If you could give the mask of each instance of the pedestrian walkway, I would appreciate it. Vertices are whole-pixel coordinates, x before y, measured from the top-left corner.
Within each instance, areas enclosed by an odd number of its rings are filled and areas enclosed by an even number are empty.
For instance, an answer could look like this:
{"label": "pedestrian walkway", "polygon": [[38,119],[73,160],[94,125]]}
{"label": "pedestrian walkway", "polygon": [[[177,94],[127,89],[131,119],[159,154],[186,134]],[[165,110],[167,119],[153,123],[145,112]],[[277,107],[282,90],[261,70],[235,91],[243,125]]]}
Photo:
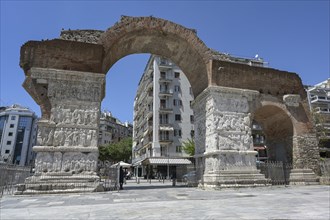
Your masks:
{"label": "pedestrian walkway", "polygon": [[177,186],[173,187],[170,181],[161,182],[152,179],[151,183],[143,179],[138,185],[135,180],[129,180],[124,186],[124,190],[98,193],[52,195],[22,196],[5,196],[1,199],[0,220],[9,219],[330,219],[329,210],[330,186],[306,186],[272,187],[240,189],[230,189],[218,191]]}

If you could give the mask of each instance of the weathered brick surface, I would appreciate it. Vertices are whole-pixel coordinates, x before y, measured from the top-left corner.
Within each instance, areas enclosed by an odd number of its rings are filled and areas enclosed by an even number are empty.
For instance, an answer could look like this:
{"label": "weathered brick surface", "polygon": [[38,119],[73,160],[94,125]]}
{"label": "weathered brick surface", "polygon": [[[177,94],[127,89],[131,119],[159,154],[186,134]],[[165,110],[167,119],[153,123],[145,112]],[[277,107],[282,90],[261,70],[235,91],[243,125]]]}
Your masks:
{"label": "weathered brick surface", "polygon": [[224,86],[229,87],[256,90],[261,93],[268,94],[275,96],[281,97],[286,94],[299,94],[303,100],[306,98],[306,93],[304,89],[300,78],[297,74],[278,70],[270,68],[259,67],[236,63],[223,61],[219,60],[212,60],[212,85]]}
{"label": "weathered brick surface", "polygon": [[103,54],[103,47],[100,45],[71,41],[55,39],[56,40],[42,41],[30,41],[26,43],[21,47],[20,66],[24,69],[26,73],[32,67],[38,67],[59,69],[92,72],[101,73]]}
{"label": "weathered brick surface", "polygon": [[96,30],[64,30],[62,31],[61,32],[60,39],[65,40],[75,41],[89,43],[97,44],[102,33],[104,33],[104,31]]}
{"label": "weathered brick surface", "polygon": [[208,85],[208,78],[207,64],[212,56],[211,52],[197,36],[195,31],[166,20],[152,17],[131,17],[123,16],[120,22],[117,23],[102,35],[99,43],[103,45],[105,49],[105,58],[103,64],[103,72],[107,72],[115,62],[127,55],[137,53],[149,53],[163,56],[169,58],[175,63],[184,71],[193,87],[193,91],[195,96],[202,92]]}

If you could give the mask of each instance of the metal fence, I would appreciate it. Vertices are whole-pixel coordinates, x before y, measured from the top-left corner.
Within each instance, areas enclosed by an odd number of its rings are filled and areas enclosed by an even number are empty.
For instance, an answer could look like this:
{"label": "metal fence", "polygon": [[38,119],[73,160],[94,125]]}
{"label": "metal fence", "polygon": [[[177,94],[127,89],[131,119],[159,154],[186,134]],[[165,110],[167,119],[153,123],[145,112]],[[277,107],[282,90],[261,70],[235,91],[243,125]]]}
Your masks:
{"label": "metal fence", "polygon": [[327,177],[329,178],[330,176],[330,158],[329,158],[326,160],[322,161],[319,163],[320,167],[321,173],[322,176]]}
{"label": "metal fence", "polygon": [[281,161],[269,161],[265,163],[258,163],[257,165],[257,169],[259,169],[261,173],[265,175],[269,182],[269,184],[274,185],[289,185],[290,170],[291,172],[292,168],[292,164],[288,163],[284,163]]}
{"label": "metal fence", "polygon": [[330,185],[330,158],[327,158],[325,159],[319,163],[321,174],[320,183],[323,184]]}
{"label": "metal fence", "polygon": [[[31,167],[25,167],[8,164],[0,164],[0,197],[6,194],[14,194],[17,189],[17,185],[25,182],[26,187],[33,190],[33,181],[34,177],[30,177],[33,173]],[[268,180],[270,185],[286,185],[290,184],[289,179],[292,168],[292,164],[284,163],[279,161],[269,162],[263,163],[257,163],[257,168]],[[203,184],[204,163],[200,163],[198,167],[194,164],[188,165],[176,166],[176,175],[171,178],[174,186],[195,187],[199,184]],[[98,166],[97,173],[99,177],[99,180],[105,191],[119,190],[119,167],[112,167],[112,164],[106,161],[99,164]],[[80,189],[84,190],[86,187],[86,192],[90,192],[90,188],[88,188],[88,184],[79,181],[79,176],[84,179],[83,173],[80,173],[75,180],[76,182],[72,183],[72,181],[68,182],[60,176],[42,176],[45,181],[45,187],[50,187],[46,180],[48,177],[52,187],[52,190],[61,189],[61,187],[68,188],[67,184],[74,184],[72,188]],[[322,174],[322,176],[329,180],[330,174],[330,160],[320,162],[320,167]],[[230,167],[230,170],[239,170],[242,168],[238,166],[239,167]],[[164,177],[156,179],[159,181],[164,181]],[[24,180],[29,176],[29,182]],[[42,187],[38,182],[38,188]],[[46,188],[42,190],[50,190]]]}
{"label": "metal fence", "polygon": [[100,180],[103,186],[105,191],[108,191],[119,190],[119,167],[111,167],[112,165],[110,162],[106,161],[98,164],[98,175],[100,176]]}
{"label": "metal fence", "polygon": [[0,164],[0,197],[1,197],[6,194],[13,194],[17,189],[17,184],[19,184],[24,183],[25,179],[30,176],[32,175],[32,170],[30,166],[26,167],[9,164]]}

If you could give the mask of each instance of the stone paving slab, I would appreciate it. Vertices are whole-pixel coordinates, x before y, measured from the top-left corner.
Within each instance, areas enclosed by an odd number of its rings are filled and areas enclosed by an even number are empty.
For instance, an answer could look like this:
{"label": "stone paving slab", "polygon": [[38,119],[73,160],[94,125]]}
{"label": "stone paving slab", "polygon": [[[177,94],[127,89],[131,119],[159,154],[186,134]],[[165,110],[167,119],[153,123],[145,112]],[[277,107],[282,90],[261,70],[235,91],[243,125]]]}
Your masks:
{"label": "stone paving slab", "polygon": [[272,187],[237,189],[229,189],[218,191],[184,187],[172,187],[170,182],[160,183],[155,181],[151,183],[143,182],[137,184],[133,181],[128,181],[123,190],[99,193],[73,194],[51,195],[17,196],[5,196],[1,199],[0,214],[0,220],[11,219],[330,219],[330,186],[308,186]]}

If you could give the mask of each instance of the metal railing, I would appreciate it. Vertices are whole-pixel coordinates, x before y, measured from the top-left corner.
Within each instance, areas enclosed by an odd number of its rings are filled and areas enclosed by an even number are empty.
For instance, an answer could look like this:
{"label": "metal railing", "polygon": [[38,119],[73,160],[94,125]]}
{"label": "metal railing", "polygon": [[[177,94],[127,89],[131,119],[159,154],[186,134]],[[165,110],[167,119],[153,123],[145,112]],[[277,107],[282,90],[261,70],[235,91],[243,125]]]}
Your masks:
{"label": "metal railing", "polygon": [[323,184],[330,185],[330,158],[325,159],[324,161],[320,161],[319,165],[320,167],[321,174],[321,178],[320,180],[321,184]]}
{"label": "metal railing", "polygon": [[32,172],[32,168],[29,166],[21,166],[10,164],[0,164],[0,197],[7,194],[13,194],[17,189],[17,184],[21,184],[24,183],[25,179],[33,174]]}
{"label": "metal railing", "polygon": [[107,161],[106,161],[99,164],[99,169],[98,175],[100,176],[100,180],[103,186],[105,191],[108,191],[119,190],[119,167],[112,167],[111,163],[110,163]]}
{"label": "metal railing", "polygon": [[290,171],[293,169],[292,164],[288,163],[284,163],[281,161],[269,161],[265,163],[258,163],[257,165],[257,169],[259,169],[261,173],[265,175],[271,185],[289,185]]}

